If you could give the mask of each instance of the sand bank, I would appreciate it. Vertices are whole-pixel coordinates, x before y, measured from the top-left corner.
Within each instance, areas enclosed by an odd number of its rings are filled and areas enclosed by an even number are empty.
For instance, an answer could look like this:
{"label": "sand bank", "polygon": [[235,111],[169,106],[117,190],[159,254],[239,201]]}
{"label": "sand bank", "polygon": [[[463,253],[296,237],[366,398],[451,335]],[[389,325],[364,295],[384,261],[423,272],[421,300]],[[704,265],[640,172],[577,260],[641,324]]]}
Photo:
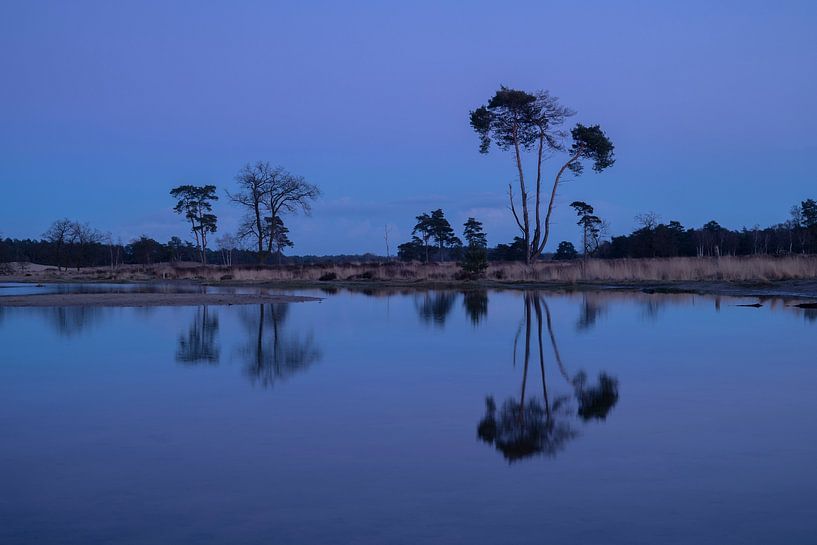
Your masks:
{"label": "sand bank", "polygon": [[319,298],[302,296],[257,294],[245,294],[141,293],[100,293],[86,294],[81,293],[24,295],[14,296],[0,296],[0,307],[54,307],[77,306],[136,307],[161,306],[241,305],[319,301]]}

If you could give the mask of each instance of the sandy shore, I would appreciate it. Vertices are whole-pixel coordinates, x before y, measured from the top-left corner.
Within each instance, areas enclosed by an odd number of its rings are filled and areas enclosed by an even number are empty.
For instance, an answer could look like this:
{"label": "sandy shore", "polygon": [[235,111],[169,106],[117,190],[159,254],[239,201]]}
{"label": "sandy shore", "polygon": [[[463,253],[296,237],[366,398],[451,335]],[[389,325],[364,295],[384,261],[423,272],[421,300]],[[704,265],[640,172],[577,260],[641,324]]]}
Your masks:
{"label": "sandy shore", "polygon": [[55,307],[78,306],[135,307],[162,306],[240,305],[317,301],[321,298],[312,297],[283,295],[241,294],[202,294],[172,293],[168,294],[156,293],[122,293],[88,294],[76,293],[74,294],[45,294],[10,296],[0,296],[0,307]]}

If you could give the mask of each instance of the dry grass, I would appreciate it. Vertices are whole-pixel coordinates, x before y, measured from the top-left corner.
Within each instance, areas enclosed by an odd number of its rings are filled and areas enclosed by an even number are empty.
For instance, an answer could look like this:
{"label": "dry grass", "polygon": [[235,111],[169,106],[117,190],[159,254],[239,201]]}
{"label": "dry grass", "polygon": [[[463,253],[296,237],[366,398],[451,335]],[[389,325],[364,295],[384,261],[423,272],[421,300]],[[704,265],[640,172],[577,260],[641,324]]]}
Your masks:
{"label": "dry grass", "polygon": [[506,275],[515,279],[523,275],[528,280],[548,282],[660,282],[717,281],[766,282],[817,278],[817,257],[805,257],[801,256],[774,258],[763,256],[746,257],[696,258],[671,258],[594,260],[572,262],[563,264],[549,263],[538,265],[531,271],[520,265],[521,270],[506,271]]}
{"label": "dry grass", "polygon": [[[629,259],[539,263],[529,267],[519,263],[491,263],[485,276],[489,280],[503,282],[579,283],[584,282],[608,282],[615,283],[717,281],[758,282],[817,279],[817,256],[795,256],[778,258],[754,256],[750,257]],[[252,282],[315,282],[323,280],[344,281],[387,281],[404,283],[441,282],[458,281],[460,270],[456,263],[434,263],[426,265],[419,263],[385,262],[381,263],[353,263],[329,265],[289,266],[211,266],[205,267],[190,263],[143,266],[122,266],[113,272],[108,268],[91,268],[58,272],[54,269],[30,265],[5,277],[32,280],[119,280],[185,279],[212,282],[225,281]]]}

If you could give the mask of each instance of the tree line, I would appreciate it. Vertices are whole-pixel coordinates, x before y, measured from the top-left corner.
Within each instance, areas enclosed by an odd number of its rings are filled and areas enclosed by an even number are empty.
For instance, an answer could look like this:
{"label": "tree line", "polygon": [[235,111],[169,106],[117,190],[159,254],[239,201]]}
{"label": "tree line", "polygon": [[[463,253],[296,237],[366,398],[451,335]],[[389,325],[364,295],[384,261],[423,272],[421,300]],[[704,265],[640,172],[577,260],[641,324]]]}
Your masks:
{"label": "tree line", "polygon": [[[582,201],[574,201],[569,205],[576,212],[578,249],[572,241],[561,241],[555,252],[542,254],[535,260],[566,260],[591,257],[597,258],[704,257],[762,255],[780,256],[802,254],[817,254],[817,201],[808,198],[790,210],[790,219],[764,229],[758,226],[734,230],[726,228],[713,220],[698,228],[686,228],[679,221],[660,222],[659,216],[652,212],[636,216],[637,227],[632,233],[605,239],[609,229],[607,222],[599,217],[592,206]],[[454,232],[442,209],[418,215],[411,240],[398,246],[398,257],[402,260],[428,262],[460,261],[464,268],[474,273],[484,270],[485,264],[469,269],[466,263],[483,263],[487,261],[527,261],[530,246],[523,237],[515,236],[511,242],[489,247],[482,223],[470,217],[463,226],[464,245]]]}
{"label": "tree line", "polygon": [[640,225],[629,235],[616,236],[600,245],[594,255],[603,258],[700,256],[720,256],[771,255],[775,256],[817,253],[817,202],[812,199],[807,199],[791,209],[790,218],[782,223],[763,228],[757,226],[735,230],[726,228],[713,220],[698,228],[685,228],[679,221],[660,222],[658,216],[653,213],[641,215],[636,218]]}
{"label": "tree line", "polygon": [[[566,122],[577,113],[563,104],[547,90],[527,91],[501,86],[486,103],[469,112],[469,122],[479,139],[479,153],[487,154],[493,147],[512,154],[516,181],[507,185],[510,215],[519,234],[512,241],[489,248],[482,223],[473,217],[464,222],[461,239],[440,208],[417,215],[410,240],[399,245],[397,256],[403,260],[460,262],[464,275],[479,276],[490,260],[535,262],[544,259],[699,256],[742,255],[783,255],[817,253],[817,203],[810,198],[791,209],[791,219],[772,227],[730,230],[713,220],[699,228],[686,228],[677,221],[662,223],[654,212],[637,216],[638,227],[630,234],[608,238],[609,226],[588,201],[574,201],[569,205],[577,215],[578,249],[572,241],[560,241],[554,254],[546,253],[558,191],[565,182],[582,174],[587,166],[599,174],[615,164],[614,144],[598,124],[578,123],[567,129]],[[283,168],[261,161],[244,165],[234,178],[235,188],[223,192],[228,201],[243,212],[237,232],[218,235],[218,218],[213,208],[219,197],[216,185],[179,185],[170,190],[175,212],[188,224],[192,242],[175,237],[163,244],[144,235],[126,245],[80,222],[64,219],[54,222],[40,240],[0,240],[0,261],[34,261],[59,267],[173,261],[232,264],[337,261],[340,256],[283,257],[284,250],[294,246],[284,219],[290,214],[310,214],[312,202],[321,195],[317,186]],[[365,261],[380,259],[369,255],[341,257]],[[385,233],[387,259],[391,255],[388,226]],[[555,158],[557,162],[548,173],[548,162]]]}
{"label": "tree line", "polygon": [[463,225],[463,237],[466,242],[465,247],[440,208],[427,213],[422,213],[416,217],[416,223],[412,231],[412,239],[398,246],[398,256],[401,260],[408,261],[416,260],[429,263],[436,254],[437,261],[442,262],[449,260],[459,260],[464,273],[469,276],[478,276],[486,269],[488,260],[487,237],[483,229],[483,223],[470,216]]}
{"label": "tree line", "polygon": [[[569,241],[561,241],[555,253],[543,255],[536,259],[574,259],[585,256],[599,258],[639,258],[689,256],[721,256],[817,254],[817,201],[807,199],[791,209],[789,219],[773,226],[729,229],[713,220],[698,228],[687,228],[677,221],[662,222],[656,213],[646,213],[636,217],[637,226],[632,233],[602,240],[607,224],[596,215],[592,206],[579,200],[570,204],[577,214],[576,245]],[[33,262],[65,269],[92,266],[117,266],[121,264],[153,264],[163,262],[203,261],[200,246],[175,236],[163,243],[144,235],[126,244],[86,223],[64,218],[54,222],[40,239],[0,239],[0,262]],[[438,262],[453,261],[461,263],[467,274],[480,274],[490,261],[526,261],[527,248],[523,237],[516,236],[512,241],[489,247],[482,223],[469,217],[462,227],[462,237],[458,236],[440,208],[417,216],[411,240],[398,246],[398,257],[404,261]],[[273,255],[278,263],[295,264],[360,261],[382,261],[383,257],[375,254],[283,256],[281,249],[289,231],[281,222],[270,254],[269,238],[264,238],[261,256]],[[215,238],[215,246],[205,248],[207,262],[225,265],[256,264],[260,261],[257,241],[252,249],[242,247],[234,235],[226,234]]]}
{"label": "tree line", "polygon": [[[272,167],[269,163],[261,161],[243,166],[235,178],[237,190],[224,192],[228,200],[242,211],[242,219],[236,234],[226,233],[216,237],[219,219],[214,211],[214,203],[219,200],[216,186],[211,184],[200,185],[184,184],[171,188],[170,195],[175,202],[173,209],[189,226],[193,241],[184,241],[175,235],[164,244],[144,234],[127,244],[85,223],[65,218],[54,221],[39,239],[0,239],[0,262],[34,262],[63,269],[71,267],[104,266],[116,267],[121,264],[151,264],[161,262],[197,261],[205,265],[209,263],[234,264],[282,262],[284,249],[294,246],[284,221],[285,215],[300,212],[310,214],[312,202],[321,194],[318,187],[280,167]],[[215,251],[211,243],[215,236]]]}

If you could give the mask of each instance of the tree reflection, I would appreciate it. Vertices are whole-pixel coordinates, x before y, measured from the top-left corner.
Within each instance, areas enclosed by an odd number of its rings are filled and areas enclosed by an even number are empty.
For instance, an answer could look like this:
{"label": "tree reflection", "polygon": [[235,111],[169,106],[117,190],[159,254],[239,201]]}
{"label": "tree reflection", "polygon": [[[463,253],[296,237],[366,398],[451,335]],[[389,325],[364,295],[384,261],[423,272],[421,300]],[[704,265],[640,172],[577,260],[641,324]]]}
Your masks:
{"label": "tree reflection", "polygon": [[[553,327],[551,314],[546,302],[537,292],[526,292],[524,296],[524,363],[520,395],[519,399],[509,398],[498,408],[492,395],[486,399],[486,413],[476,428],[479,439],[494,446],[510,462],[538,455],[554,456],[563,449],[570,440],[579,434],[574,428],[573,421],[576,417],[585,422],[593,419],[604,420],[618,400],[618,381],[605,373],[600,373],[597,385],[588,386],[586,374],[580,371],[572,380],[562,361]],[[562,376],[571,387],[578,407],[574,409],[569,395],[553,396],[549,393],[544,361],[543,322],[547,327],[554,356]],[[532,352],[531,345],[534,333],[542,384],[542,401],[535,395],[526,401],[528,371]],[[515,365],[518,341],[521,334],[521,325],[515,336],[513,360]]]}
{"label": "tree reflection", "polygon": [[[661,311],[665,305],[666,301],[664,298],[649,297],[644,301],[643,308],[645,317],[652,322],[657,320]],[[720,308],[720,298],[716,298],[715,307],[718,312]]]}
{"label": "tree reflection", "polygon": [[467,290],[463,292],[463,305],[467,315],[471,322],[474,326],[478,325],[481,321],[487,317],[488,309],[488,295],[487,290]]}
{"label": "tree reflection", "polygon": [[[524,354],[523,360],[524,364],[520,396],[519,400],[512,398],[506,400],[498,411],[493,397],[489,396],[486,400],[486,415],[478,425],[478,437],[485,442],[493,445],[510,462],[537,455],[555,456],[576,434],[566,417],[565,404],[566,398],[561,397],[550,401],[545,371],[542,335],[542,310],[539,295],[525,293],[524,300],[525,323]],[[534,312],[537,319],[536,337],[542,383],[542,402],[535,398],[526,401],[528,368],[530,364],[533,317]],[[519,333],[514,341],[515,353]]]}
{"label": "tree reflection", "polygon": [[579,404],[578,415],[585,420],[595,419],[600,420],[605,420],[608,414],[618,400],[618,382],[616,378],[611,377],[604,372],[599,373],[598,384],[594,386],[588,386],[586,382],[587,378],[585,373],[581,370],[572,381],[575,389],[575,394]]}
{"label": "tree reflection", "polygon": [[284,327],[290,307],[286,302],[259,306],[256,311],[250,311],[249,307],[239,315],[249,335],[248,343],[240,350],[246,361],[246,372],[253,383],[258,383],[264,387],[270,387],[280,380],[284,380],[321,359],[321,353],[311,332],[303,337],[296,333],[286,332]]}
{"label": "tree reflection", "polygon": [[180,335],[177,344],[176,361],[180,363],[191,364],[203,363],[218,364],[220,357],[220,349],[216,343],[216,337],[219,327],[218,314],[214,311],[209,310],[207,306],[199,306],[196,311],[186,335]]}
{"label": "tree reflection", "polygon": [[432,292],[427,291],[415,298],[415,306],[419,316],[422,321],[428,323],[432,323],[436,325],[443,326],[449,315],[456,299],[456,294],[451,292],[445,291]]}
{"label": "tree reflection", "polygon": [[537,400],[529,400],[525,406],[513,399],[508,399],[497,414],[495,403],[492,397],[487,397],[486,402],[486,415],[478,426],[478,436],[484,441],[495,446],[510,463],[515,461],[536,455],[554,456],[564,448],[568,441],[575,437],[576,433],[567,422],[554,416],[557,406],[543,408]]}
{"label": "tree reflection", "polygon": [[601,304],[597,298],[590,294],[584,293],[582,299],[582,303],[580,307],[580,314],[576,326],[578,330],[582,331],[591,329],[595,326],[597,321],[607,310],[606,306]]}
{"label": "tree reflection", "polygon": [[105,316],[111,312],[111,308],[88,306],[69,306],[67,307],[48,307],[38,308],[37,311],[43,314],[49,322],[60,335],[69,337],[79,334],[92,325],[103,320]]}
{"label": "tree reflection", "polygon": [[555,359],[561,374],[574,388],[574,394],[579,403],[578,414],[584,420],[596,419],[604,420],[609,412],[618,400],[618,380],[608,375],[604,372],[600,372],[597,386],[587,386],[587,376],[584,371],[580,371],[571,379],[569,374],[563,363],[554,332],[550,310],[546,301],[542,298],[542,304],[545,310],[547,326]]}

